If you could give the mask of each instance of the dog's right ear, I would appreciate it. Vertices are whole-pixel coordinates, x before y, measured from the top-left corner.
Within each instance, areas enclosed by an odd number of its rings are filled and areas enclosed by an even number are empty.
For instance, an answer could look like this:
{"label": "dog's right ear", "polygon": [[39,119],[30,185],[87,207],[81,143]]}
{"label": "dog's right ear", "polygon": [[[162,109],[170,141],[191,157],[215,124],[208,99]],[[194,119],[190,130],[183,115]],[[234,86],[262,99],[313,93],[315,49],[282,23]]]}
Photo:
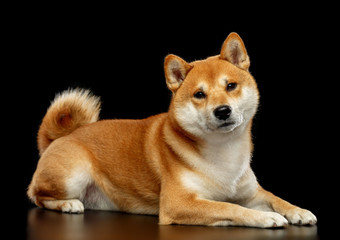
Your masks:
{"label": "dog's right ear", "polygon": [[171,54],[167,56],[166,56],[164,64],[164,69],[166,80],[166,82],[168,87],[173,93],[176,92],[192,67],[192,66],[181,58],[175,55]]}

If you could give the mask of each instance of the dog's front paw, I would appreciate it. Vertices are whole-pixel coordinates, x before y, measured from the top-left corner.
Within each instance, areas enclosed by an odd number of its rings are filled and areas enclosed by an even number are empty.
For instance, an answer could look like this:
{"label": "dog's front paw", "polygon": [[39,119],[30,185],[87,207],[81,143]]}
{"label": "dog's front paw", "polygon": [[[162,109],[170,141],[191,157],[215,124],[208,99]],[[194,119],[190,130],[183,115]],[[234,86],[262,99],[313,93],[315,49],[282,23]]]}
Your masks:
{"label": "dog's front paw", "polygon": [[237,224],[239,223],[237,223],[233,225],[238,225],[251,227],[266,228],[275,228],[286,227],[288,224],[288,220],[281,215],[275,212],[267,212],[257,211],[257,213],[251,217],[247,217],[243,223]]}
{"label": "dog's front paw", "polygon": [[288,223],[299,225],[315,225],[317,221],[317,219],[315,215],[311,212],[305,209],[302,209],[298,207],[295,207],[286,212],[284,216],[290,222]]}
{"label": "dog's front paw", "polygon": [[273,212],[264,212],[262,215],[258,224],[260,224],[255,227],[268,228],[284,227],[288,225],[288,224],[287,220],[284,217],[277,213]]}

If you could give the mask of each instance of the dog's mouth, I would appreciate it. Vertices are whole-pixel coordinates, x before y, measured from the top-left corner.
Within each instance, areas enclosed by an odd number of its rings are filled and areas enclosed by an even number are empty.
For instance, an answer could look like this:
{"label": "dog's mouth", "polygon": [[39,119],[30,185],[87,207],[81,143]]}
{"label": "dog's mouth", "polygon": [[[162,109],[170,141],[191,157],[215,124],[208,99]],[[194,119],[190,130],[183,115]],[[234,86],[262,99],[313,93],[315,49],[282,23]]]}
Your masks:
{"label": "dog's mouth", "polygon": [[228,122],[225,122],[219,125],[210,125],[210,126],[208,125],[206,126],[208,131],[213,132],[217,131],[220,132],[229,132],[233,130],[236,126],[237,125],[236,122],[232,121]]}
{"label": "dog's mouth", "polygon": [[228,126],[235,124],[235,122],[226,122],[218,126],[219,130],[221,128],[229,127]]}

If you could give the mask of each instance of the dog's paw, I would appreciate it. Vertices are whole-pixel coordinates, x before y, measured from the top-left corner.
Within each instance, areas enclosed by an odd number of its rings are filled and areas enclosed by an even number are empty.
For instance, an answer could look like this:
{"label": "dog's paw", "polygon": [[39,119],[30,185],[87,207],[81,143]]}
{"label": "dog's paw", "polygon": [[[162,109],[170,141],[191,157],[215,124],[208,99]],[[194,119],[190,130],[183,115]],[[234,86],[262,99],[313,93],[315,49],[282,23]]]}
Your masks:
{"label": "dog's paw", "polygon": [[66,201],[62,204],[61,205],[61,210],[62,212],[71,213],[83,213],[84,211],[84,206],[82,202],[77,199],[72,199],[70,200],[64,200]]}
{"label": "dog's paw", "polygon": [[263,212],[263,216],[260,217],[259,222],[257,227],[265,228],[269,228],[284,227],[288,225],[288,222],[286,218],[279,214],[274,212]]}
{"label": "dog's paw", "polygon": [[299,208],[300,207],[296,207],[286,212],[284,216],[286,217],[289,222],[289,223],[297,225],[315,225],[317,221],[317,219],[315,215],[311,212],[307,210]]}
{"label": "dog's paw", "polygon": [[285,218],[281,215],[275,212],[271,212],[257,211],[256,214],[252,215],[252,217],[247,217],[243,223],[244,224],[235,224],[233,225],[238,225],[251,227],[264,228],[277,228],[284,227],[288,226],[288,222],[286,218]]}
{"label": "dog's paw", "polygon": [[53,210],[58,210],[67,213],[83,213],[84,211],[84,206],[82,202],[77,199],[70,199],[68,200],[48,200],[42,201],[43,206],[46,208]]}

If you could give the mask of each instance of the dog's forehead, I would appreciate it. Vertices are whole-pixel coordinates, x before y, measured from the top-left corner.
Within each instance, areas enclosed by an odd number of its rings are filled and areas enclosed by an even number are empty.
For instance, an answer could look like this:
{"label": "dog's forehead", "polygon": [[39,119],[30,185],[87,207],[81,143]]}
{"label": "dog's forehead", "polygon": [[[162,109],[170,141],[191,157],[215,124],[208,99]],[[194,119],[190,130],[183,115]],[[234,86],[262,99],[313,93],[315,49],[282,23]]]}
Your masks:
{"label": "dog's forehead", "polygon": [[217,57],[211,57],[204,60],[191,63],[193,66],[192,70],[189,73],[191,78],[197,81],[197,80],[202,81],[215,85],[215,84],[224,85],[230,80],[234,81],[242,79],[245,72],[232,64],[228,62]]}

